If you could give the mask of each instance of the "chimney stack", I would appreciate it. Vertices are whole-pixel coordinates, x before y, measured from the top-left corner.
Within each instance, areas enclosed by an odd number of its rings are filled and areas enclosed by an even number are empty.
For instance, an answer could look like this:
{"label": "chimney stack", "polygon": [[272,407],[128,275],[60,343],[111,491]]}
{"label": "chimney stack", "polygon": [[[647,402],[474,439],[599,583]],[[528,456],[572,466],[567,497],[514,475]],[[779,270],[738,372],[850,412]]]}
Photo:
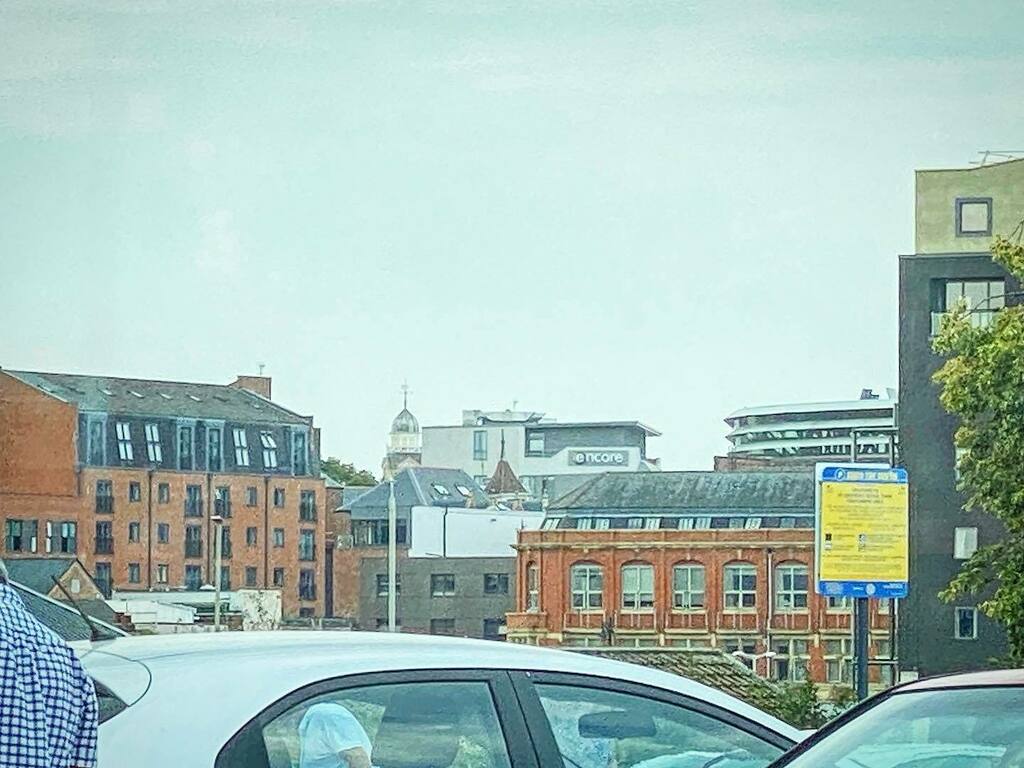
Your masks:
{"label": "chimney stack", "polygon": [[264,376],[239,375],[236,379],[230,386],[241,389],[244,389],[259,395],[269,400],[272,399],[271,394],[271,378]]}

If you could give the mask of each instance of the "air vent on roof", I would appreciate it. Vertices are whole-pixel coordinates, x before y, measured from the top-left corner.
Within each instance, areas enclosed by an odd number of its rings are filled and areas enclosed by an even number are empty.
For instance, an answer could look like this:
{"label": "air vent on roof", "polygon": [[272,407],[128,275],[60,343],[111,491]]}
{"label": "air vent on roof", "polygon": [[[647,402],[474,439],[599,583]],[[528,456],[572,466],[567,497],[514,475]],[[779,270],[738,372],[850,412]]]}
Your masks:
{"label": "air vent on roof", "polygon": [[196,402],[201,402],[201,400],[199,397],[192,394],[188,394],[189,398]]}
{"label": "air vent on roof", "polygon": [[114,395],[113,391],[110,390],[105,388],[100,388],[101,393],[108,396],[112,396]]}
{"label": "air vent on roof", "polygon": [[145,396],[133,390],[129,390],[129,394],[130,394],[135,397],[141,399]]}
{"label": "air vent on roof", "polygon": [[160,392],[160,396],[165,399],[168,400],[172,399],[172,396],[166,393]]}

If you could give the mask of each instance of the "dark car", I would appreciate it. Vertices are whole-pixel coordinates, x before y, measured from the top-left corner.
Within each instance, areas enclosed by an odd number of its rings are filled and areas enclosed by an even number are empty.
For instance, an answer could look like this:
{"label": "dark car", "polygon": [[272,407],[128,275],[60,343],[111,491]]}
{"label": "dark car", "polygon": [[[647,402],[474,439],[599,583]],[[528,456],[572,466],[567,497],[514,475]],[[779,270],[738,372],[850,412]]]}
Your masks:
{"label": "dark car", "polygon": [[1024,768],[1024,668],[934,677],[900,685],[870,699],[851,710],[773,763],[771,768],[951,768]]}

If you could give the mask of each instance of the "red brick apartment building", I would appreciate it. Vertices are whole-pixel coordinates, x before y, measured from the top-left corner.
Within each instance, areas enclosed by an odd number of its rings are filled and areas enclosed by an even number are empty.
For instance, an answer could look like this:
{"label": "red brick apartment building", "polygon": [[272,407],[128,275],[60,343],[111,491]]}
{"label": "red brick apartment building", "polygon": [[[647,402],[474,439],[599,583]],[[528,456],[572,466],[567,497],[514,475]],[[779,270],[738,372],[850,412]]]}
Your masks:
{"label": "red brick apartment building", "polygon": [[281,588],[285,616],[320,616],[324,615],[325,487],[319,471],[318,434],[311,417],[301,416],[271,401],[271,379],[241,376],[231,386],[0,370],[0,518],[4,525],[3,558],[77,555],[103,591],[196,589],[213,582],[213,516],[223,516],[223,588]]}
{"label": "red brick apartment building", "polygon": [[[517,548],[517,612],[507,615],[507,638],[513,642],[545,645],[717,647],[727,652],[741,651],[760,674],[780,679],[849,685],[852,680],[852,611],[848,601],[816,595],[813,588],[814,479],[812,471],[763,472],[687,472],[611,473],[595,478],[551,505],[542,531],[521,531]],[[875,659],[891,659],[890,604],[874,600],[871,615],[871,647]],[[880,666],[871,672],[874,683],[889,682],[892,668]]]}

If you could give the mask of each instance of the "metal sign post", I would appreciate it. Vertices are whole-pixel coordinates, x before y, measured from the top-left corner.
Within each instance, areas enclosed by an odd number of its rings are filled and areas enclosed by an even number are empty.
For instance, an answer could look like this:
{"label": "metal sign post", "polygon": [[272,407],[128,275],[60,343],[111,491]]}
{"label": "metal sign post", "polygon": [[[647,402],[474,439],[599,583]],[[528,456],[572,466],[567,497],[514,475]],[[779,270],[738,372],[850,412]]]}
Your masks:
{"label": "metal sign post", "polygon": [[867,697],[868,676],[869,600],[873,598],[902,598],[907,596],[909,573],[909,536],[908,481],[906,469],[866,464],[818,464],[816,490],[815,583],[819,594],[829,597],[849,597],[855,600],[854,627],[855,633],[856,687],[859,698]]}

